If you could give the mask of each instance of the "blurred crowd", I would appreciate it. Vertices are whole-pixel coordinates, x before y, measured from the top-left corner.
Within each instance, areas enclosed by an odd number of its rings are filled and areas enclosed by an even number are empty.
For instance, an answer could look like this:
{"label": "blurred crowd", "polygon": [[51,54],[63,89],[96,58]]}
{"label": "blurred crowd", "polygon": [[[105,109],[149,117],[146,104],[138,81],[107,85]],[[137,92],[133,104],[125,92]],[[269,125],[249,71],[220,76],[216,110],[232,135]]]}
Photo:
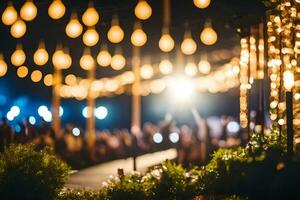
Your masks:
{"label": "blurred crowd", "polygon": [[105,130],[97,131],[95,141],[91,148],[88,148],[86,136],[83,131],[73,125],[66,125],[62,134],[55,134],[50,125],[43,120],[37,125],[32,125],[28,119],[18,124],[20,130],[16,131],[11,127],[5,118],[1,119],[0,124],[0,151],[3,151],[10,143],[18,143],[22,144],[29,143],[34,143],[37,149],[41,149],[47,146],[51,147],[55,153],[69,164],[75,169],[83,168],[94,164],[108,161],[118,159],[141,155],[146,153],[153,152],[170,148],[176,148],[178,153],[177,162],[187,167],[190,163],[200,165],[205,164],[209,159],[211,154],[217,149],[221,147],[229,147],[238,146],[244,143],[247,139],[241,131],[236,128],[233,130],[228,129],[228,125],[231,119],[225,116],[220,117],[220,133],[216,135],[206,119],[201,118],[198,113],[194,112],[194,122],[190,124],[176,124],[175,120],[166,120],[157,124],[149,122],[144,123],[139,134],[134,135],[127,129],[123,129]]}

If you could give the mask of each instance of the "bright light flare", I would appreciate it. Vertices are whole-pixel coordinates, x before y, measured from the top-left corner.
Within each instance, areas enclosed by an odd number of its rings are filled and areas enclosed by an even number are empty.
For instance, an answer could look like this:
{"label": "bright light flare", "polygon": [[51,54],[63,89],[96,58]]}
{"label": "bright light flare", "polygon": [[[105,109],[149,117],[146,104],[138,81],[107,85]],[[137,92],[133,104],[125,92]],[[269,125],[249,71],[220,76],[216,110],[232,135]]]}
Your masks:
{"label": "bright light flare", "polygon": [[168,86],[170,93],[170,94],[173,98],[175,100],[179,102],[189,102],[194,98],[192,98],[195,92],[195,85],[194,85],[192,80],[185,77],[178,77],[180,78],[175,78],[170,82]]}
{"label": "bright light flare", "polygon": [[162,143],[163,139],[163,137],[161,133],[155,133],[153,136],[153,141],[157,144],[158,144]]}

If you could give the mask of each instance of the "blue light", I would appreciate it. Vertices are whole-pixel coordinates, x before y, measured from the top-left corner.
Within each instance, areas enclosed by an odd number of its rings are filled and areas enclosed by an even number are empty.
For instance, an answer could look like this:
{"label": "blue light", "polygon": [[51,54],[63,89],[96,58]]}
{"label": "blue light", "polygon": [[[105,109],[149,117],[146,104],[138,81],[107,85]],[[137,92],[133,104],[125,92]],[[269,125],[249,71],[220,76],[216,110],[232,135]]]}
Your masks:
{"label": "blue light", "polygon": [[45,117],[43,116],[46,115],[48,111],[48,108],[44,105],[43,105],[39,107],[38,109],[38,113],[41,117]]}
{"label": "blue light", "polygon": [[13,121],[15,116],[14,115],[11,111],[9,111],[6,116],[6,117],[9,121]]}
{"label": "blue light", "polygon": [[78,127],[77,129],[76,127],[72,129],[72,134],[75,136],[79,136],[80,135],[80,131]]}
{"label": "blue light", "polygon": [[236,121],[232,121],[228,123],[226,128],[229,134],[236,134],[240,129],[239,123],[235,122]]}
{"label": "blue light", "polygon": [[169,138],[169,140],[173,143],[177,143],[179,140],[179,134],[176,132],[172,132],[174,133],[170,133]]}
{"label": "blue light", "polygon": [[101,120],[106,118],[108,114],[108,111],[106,107],[102,106],[99,107],[95,110],[95,114],[96,118]]}
{"label": "blue light", "polygon": [[153,136],[153,141],[158,144],[162,142],[163,141],[163,137],[161,133],[155,133]]}
{"label": "blue light", "polygon": [[14,128],[16,133],[20,133],[21,131],[21,127],[18,123],[17,126],[16,124]]}
{"label": "blue light", "polygon": [[15,106],[11,107],[10,111],[14,117],[17,117],[20,113],[20,108],[18,106]]}
{"label": "blue light", "polygon": [[31,125],[35,125],[36,124],[36,120],[34,116],[30,116],[29,118],[29,122]]}
{"label": "blue light", "polygon": [[62,117],[64,113],[64,110],[62,106],[60,106],[59,109],[59,116]]}

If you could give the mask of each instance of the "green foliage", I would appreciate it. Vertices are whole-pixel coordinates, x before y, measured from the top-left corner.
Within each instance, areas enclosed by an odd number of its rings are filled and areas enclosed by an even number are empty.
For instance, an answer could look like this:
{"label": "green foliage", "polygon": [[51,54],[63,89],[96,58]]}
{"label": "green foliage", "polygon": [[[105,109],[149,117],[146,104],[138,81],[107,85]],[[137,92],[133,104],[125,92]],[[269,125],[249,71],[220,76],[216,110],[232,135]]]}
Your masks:
{"label": "green foliage", "polygon": [[63,189],[59,194],[56,200],[93,200],[100,199],[100,193],[96,191],[89,190],[83,189]]}
{"label": "green foliage", "polygon": [[4,153],[0,154],[0,193],[1,199],[51,199],[55,197],[63,186],[67,178],[69,169],[67,165],[58,159],[53,155],[51,155],[45,151],[35,151],[33,145],[11,145]]}

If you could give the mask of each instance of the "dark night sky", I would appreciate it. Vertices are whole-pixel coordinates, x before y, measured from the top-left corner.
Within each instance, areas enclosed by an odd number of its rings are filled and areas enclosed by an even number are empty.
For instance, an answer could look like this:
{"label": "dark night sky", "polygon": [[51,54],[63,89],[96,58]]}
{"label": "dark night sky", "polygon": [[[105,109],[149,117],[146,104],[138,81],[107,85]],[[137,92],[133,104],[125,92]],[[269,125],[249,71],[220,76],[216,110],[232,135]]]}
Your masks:
{"label": "dark night sky", "polygon": [[[67,13],[61,20],[55,21],[49,18],[47,14],[47,9],[51,2],[50,0],[34,1],[38,7],[38,17],[32,22],[27,23],[27,33],[22,39],[15,39],[10,36],[9,29],[0,22],[0,52],[3,52],[9,67],[9,72],[4,78],[0,78],[0,95],[8,96],[8,101],[1,106],[0,98],[0,110],[2,114],[7,112],[8,107],[14,104],[13,100],[25,96],[28,100],[26,107],[31,112],[43,103],[50,105],[51,89],[46,87],[41,83],[32,83],[29,77],[22,79],[16,77],[16,68],[9,63],[10,56],[18,43],[22,43],[27,55],[26,63],[30,71],[40,69],[45,74],[51,72],[53,67],[49,61],[46,66],[40,67],[34,66],[32,59],[33,52],[37,49],[40,40],[44,39],[50,56],[54,51],[57,43],[61,43],[70,48],[73,61],[72,67],[63,73],[73,73],[81,77],[86,77],[85,73],[79,66],[79,59],[84,48],[81,38],[73,39],[67,38],[64,32],[65,26],[69,20],[72,11],[76,10],[79,16],[84,12],[88,4],[86,0],[63,0],[67,8]],[[209,8],[202,10],[196,8],[191,0],[171,0],[172,17],[171,33],[178,45],[182,39],[186,22],[189,22],[189,26],[198,45],[197,56],[202,52],[210,52],[216,49],[230,49],[234,46],[239,44],[239,39],[233,27],[237,19],[255,13],[263,13],[263,7],[259,0],[213,0]],[[121,27],[125,30],[125,41],[121,43],[123,52],[127,57],[131,57],[130,35],[135,20],[133,10],[137,1],[129,0],[109,0],[101,1],[97,0],[94,5],[100,13],[100,21],[96,27],[100,35],[100,44],[108,43],[106,37],[106,33],[109,28],[112,15],[118,12]],[[200,113],[205,116],[218,115],[224,113],[237,116],[238,110],[238,89],[234,89],[225,94],[199,94],[195,99],[195,104]],[[143,97],[143,121],[157,121],[163,118],[166,112],[170,112],[183,122],[192,119],[188,108],[179,108],[173,105],[165,94]],[[97,128],[129,127],[130,121],[130,104],[131,100],[129,96],[121,96],[117,97],[98,99],[96,105],[106,105],[111,113],[107,119],[102,121],[97,121]],[[161,33],[162,1],[156,0],[148,0],[153,10],[153,14],[150,19],[142,23],[144,31],[148,34],[148,42],[142,50],[142,55],[147,55],[152,62],[157,62],[157,57],[160,53],[157,43]],[[79,123],[83,126],[84,121],[81,115],[81,110],[85,105],[85,101],[63,100],[62,104],[65,109],[64,121]],[[207,47],[199,43],[199,34],[207,17],[212,19],[214,28],[218,33],[219,39],[216,45]],[[121,73],[98,67],[97,72],[97,77],[111,76]],[[0,14],[5,8],[8,0],[0,0]],[[20,0],[15,0],[14,5],[18,10],[24,1]],[[101,45],[97,45],[91,49],[95,57]],[[109,45],[109,49],[112,54],[116,45]],[[123,70],[130,70],[130,65]]]}

